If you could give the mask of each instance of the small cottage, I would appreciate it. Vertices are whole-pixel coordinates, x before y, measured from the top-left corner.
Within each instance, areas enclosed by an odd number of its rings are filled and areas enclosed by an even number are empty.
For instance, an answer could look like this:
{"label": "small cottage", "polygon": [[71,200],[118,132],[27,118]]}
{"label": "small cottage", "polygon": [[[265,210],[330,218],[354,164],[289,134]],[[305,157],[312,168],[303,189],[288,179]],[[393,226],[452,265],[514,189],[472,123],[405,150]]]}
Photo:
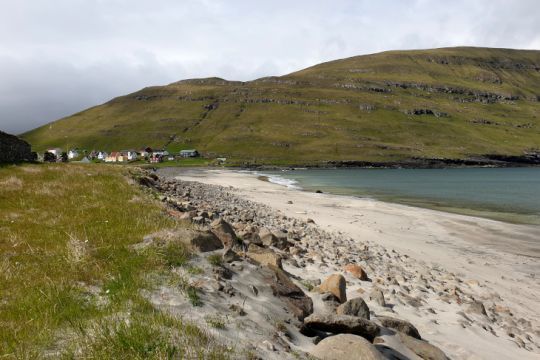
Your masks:
{"label": "small cottage", "polygon": [[163,156],[155,153],[153,153],[150,158],[150,163],[159,163],[163,162]]}
{"label": "small cottage", "polygon": [[138,154],[135,150],[125,150],[121,151],[122,155],[129,161],[137,160],[139,155]]}
{"label": "small cottage", "polygon": [[67,156],[68,154],[68,159],[70,159],[70,160],[78,157],[79,156],[79,152],[78,149],[71,149],[71,151],[70,149],[68,153]]}
{"label": "small cottage", "polygon": [[127,157],[123,154],[120,152],[112,152],[105,158],[105,162],[123,162],[127,160]]}
{"label": "small cottage", "polygon": [[57,158],[61,156],[62,152],[62,149],[60,148],[50,148],[45,151],[48,152],[52,154],[57,157]]}
{"label": "small cottage", "polygon": [[189,149],[187,150],[181,150],[179,154],[180,154],[180,156],[185,158],[194,157],[198,157],[199,155],[198,151],[194,149]]}
{"label": "small cottage", "polygon": [[142,158],[146,158],[150,156],[152,153],[152,148],[148,147],[142,148],[144,149],[139,150],[139,153]]}
{"label": "small cottage", "polygon": [[97,152],[96,158],[99,160],[104,161],[108,157],[108,153],[104,151],[101,151]]}

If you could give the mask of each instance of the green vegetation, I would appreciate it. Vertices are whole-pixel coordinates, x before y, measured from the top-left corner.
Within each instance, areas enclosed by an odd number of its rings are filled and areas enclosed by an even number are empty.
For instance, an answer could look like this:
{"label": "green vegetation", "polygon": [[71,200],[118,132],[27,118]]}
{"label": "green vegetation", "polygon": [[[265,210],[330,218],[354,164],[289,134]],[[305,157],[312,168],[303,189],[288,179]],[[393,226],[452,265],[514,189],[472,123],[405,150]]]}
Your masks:
{"label": "green vegetation", "polygon": [[210,264],[214,266],[221,266],[222,262],[223,261],[221,256],[218,254],[213,254],[209,256],[208,257],[207,259]]}
{"label": "green vegetation", "polygon": [[303,280],[299,282],[302,283],[300,284],[309,291],[312,291],[314,288],[313,284],[307,281]]}
{"label": "green vegetation", "polygon": [[413,158],[470,158],[487,154],[521,155],[526,151],[537,148],[540,141],[540,51],[533,51],[463,47],[413,51],[394,51],[327,62],[286,76],[264,78],[249,82],[235,82],[214,78],[182,81],[161,87],[149,87],[36,129],[22,135],[37,151],[49,146],[69,147],[74,145],[90,149],[139,148],[143,146],[164,147],[173,151],[185,148],[196,148],[208,158],[225,157],[229,165],[244,163],[285,165],[292,164],[315,164],[331,160],[396,161]]}
{"label": "green vegetation", "polygon": [[217,329],[225,329],[225,319],[220,315],[218,314],[214,314],[216,315],[209,315],[205,317],[205,320],[209,326],[210,326]]}
{"label": "green vegetation", "polygon": [[[171,276],[170,266],[186,266],[190,255],[183,247],[175,246],[161,250],[133,251],[132,245],[140,243],[145,235],[164,229],[182,225],[164,215],[160,203],[134,185],[128,173],[137,169],[96,165],[79,165],[52,164],[48,165],[8,166],[0,167],[0,329],[0,358],[30,358],[50,356],[80,357],[81,352],[85,357],[101,359],[136,358],[228,358],[228,352],[205,332],[179,318],[156,310],[142,294],[160,284],[154,279],[166,279]],[[186,294],[192,303],[201,303],[196,290],[187,281]]]}

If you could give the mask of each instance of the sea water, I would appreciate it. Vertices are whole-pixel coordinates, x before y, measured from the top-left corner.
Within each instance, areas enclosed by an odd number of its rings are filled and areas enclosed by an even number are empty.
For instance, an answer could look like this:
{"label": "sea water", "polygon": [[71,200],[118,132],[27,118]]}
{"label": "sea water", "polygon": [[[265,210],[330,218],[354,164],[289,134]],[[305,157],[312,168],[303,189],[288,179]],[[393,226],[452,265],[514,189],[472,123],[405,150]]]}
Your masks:
{"label": "sea water", "polygon": [[485,217],[517,223],[540,224],[540,167],[532,168],[460,168],[438,169],[328,169],[273,171],[265,172],[271,182],[308,191],[320,191],[336,194],[375,198],[380,200],[430,208],[441,210]]}

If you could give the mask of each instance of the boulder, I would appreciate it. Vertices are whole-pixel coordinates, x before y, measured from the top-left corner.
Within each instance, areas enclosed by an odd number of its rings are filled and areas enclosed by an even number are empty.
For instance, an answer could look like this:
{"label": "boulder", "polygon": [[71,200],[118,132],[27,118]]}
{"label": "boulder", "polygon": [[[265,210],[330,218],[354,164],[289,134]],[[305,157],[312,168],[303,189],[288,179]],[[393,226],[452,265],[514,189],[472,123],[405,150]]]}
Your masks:
{"label": "boulder", "polygon": [[281,269],[273,265],[268,266],[273,272],[270,285],[274,295],[282,299],[288,306],[288,307],[297,318],[301,321],[313,312],[313,304],[312,299],[308,296],[295,284],[291,281],[286,273]]}
{"label": "boulder", "polygon": [[309,330],[328,332],[336,334],[341,334],[343,333],[359,335],[371,341],[379,334],[380,330],[378,325],[366,319],[348,315],[332,315],[313,314],[304,319],[304,325],[303,332],[309,332]]}
{"label": "boulder", "polygon": [[327,293],[323,293],[321,297],[321,301],[322,301],[326,310],[331,313],[335,313],[337,308],[341,305],[341,304],[338,299],[335,295],[329,292],[325,292]]}
{"label": "boulder", "polygon": [[223,260],[224,261],[228,263],[242,260],[242,259],[235,251],[230,248],[225,248],[225,249],[222,256]]}
{"label": "boulder", "polygon": [[192,229],[180,228],[177,229],[167,229],[145,236],[142,243],[134,245],[134,249],[143,249],[152,245],[163,246],[172,243],[178,242],[188,246],[191,249],[201,252],[207,252],[224,248],[221,242],[212,232]]}
{"label": "boulder", "polygon": [[221,241],[211,232],[207,231],[192,230],[186,229],[184,233],[180,236],[183,242],[196,250],[200,252],[205,252],[217,250],[223,248]]}
{"label": "boulder", "polygon": [[361,297],[358,297],[353,299],[349,300],[337,307],[336,312],[339,315],[347,315],[360,317],[370,320],[370,314],[369,307]]}
{"label": "boulder", "polygon": [[374,301],[381,306],[384,307],[386,306],[384,295],[381,289],[380,289],[376,287],[370,292],[369,297],[369,299]]}
{"label": "boulder", "polygon": [[466,310],[467,313],[476,314],[480,315],[487,316],[487,313],[484,306],[482,302],[476,301],[472,301],[474,302],[470,303]]}
{"label": "boulder", "polygon": [[369,341],[360,336],[349,334],[341,334],[329,337],[322,340],[317,344],[311,352],[312,355],[321,360],[384,360],[383,356],[378,351]]}
{"label": "boulder", "polygon": [[280,249],[284,249],[288,248],[291,244],[289,242],[287,238],[287,234],[281,232],[277,234],[273,232],[266,228],[261,228],[258,235],[261,241],[264,246],[273,246]]}
{"label": "boulder", "polygon": [[391,317],[385,316],[378,316],[377,318],[380,322],[382,326],[396,330],[412,337],[420,340],[421,337],[416,327],[407,321]]}
{"label": "boulder", "polygon": [[281,256],[277,254],[272,250],[267,248],[263,248],[256,245],[250,244],[246,253],[246,256],[253,260],[261,265],[266,266],[272,265],[282,269],[282,260]]}
{"label": "boulder", "polygon": [[354,264],[348,264],[343,268],[345,272],[349,273],[354,277],[362,281],[368,281],[369,279],[366,272],[364,270],[360,265]]}
{"label": "boulder", "polygon": [[333,294],[342,304],[347,300],[346,295],[346,281],[344,277],[340,274],[332,274],[326,279],[322,283],[319,287],[319,292],[322,293],[329,292]]}
{"label": "boulder", "polygon": [[398,332],[400,340],[403,344],[421,358],[427,360],[449,360],[445,353],[437,347],[423,340],[419,340],[410,336],[409,336],[402,332]]}
{"label": "boulder", "polygon": [[237,242],[237,237],[231,225],[221,218],[218,218],[211,223],[211,230],[220,240],[225,248],[232,248]]}

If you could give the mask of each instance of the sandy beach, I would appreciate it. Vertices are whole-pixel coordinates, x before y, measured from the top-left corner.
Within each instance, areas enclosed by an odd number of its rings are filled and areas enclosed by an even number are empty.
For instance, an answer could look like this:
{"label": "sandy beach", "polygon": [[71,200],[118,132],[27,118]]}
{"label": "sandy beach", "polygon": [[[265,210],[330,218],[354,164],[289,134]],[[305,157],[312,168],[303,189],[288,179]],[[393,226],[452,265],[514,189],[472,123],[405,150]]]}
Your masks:
{"label": "sandy beach", "polygon": [[[164,169],[164,173],[179,179],[229,187],[236,194],[252,201],[264,204],[290,217],[306,220],[311,219],[325,231],[337,232],[363,243],[373,244],[409,257],[415,272],[421,273],[427,269],[441,269],[461,278],[460,291],[470,292],[502,314],[509,314],[507,323],[530,322],[530,331],[524,335],[530,338],[535,347],[530,351],[520,348],[508,333],[508,327],[497,329],[487,329],[482,323],[462,313],[459,304],[445,302],[435,297],[426,297],[427,305],[420,309],[396,304],[393,309],[402,317],[416,325],[424,337],[441,348],[453,359],[539,359],[540,317],[540,226],[519,225],[360,198],[306,192],[260,180],[256,174],[229,170],[206,170]],[[339,269],[331,267],[311,269],[314,277],[324,277]],[[463,317],[476,325],[463,327]],[[353,286],[347,289],[352,294],[359,289]],[[307,269],[286,269],[293,273]],[[386,309],[375,309],[382,312]]]}

